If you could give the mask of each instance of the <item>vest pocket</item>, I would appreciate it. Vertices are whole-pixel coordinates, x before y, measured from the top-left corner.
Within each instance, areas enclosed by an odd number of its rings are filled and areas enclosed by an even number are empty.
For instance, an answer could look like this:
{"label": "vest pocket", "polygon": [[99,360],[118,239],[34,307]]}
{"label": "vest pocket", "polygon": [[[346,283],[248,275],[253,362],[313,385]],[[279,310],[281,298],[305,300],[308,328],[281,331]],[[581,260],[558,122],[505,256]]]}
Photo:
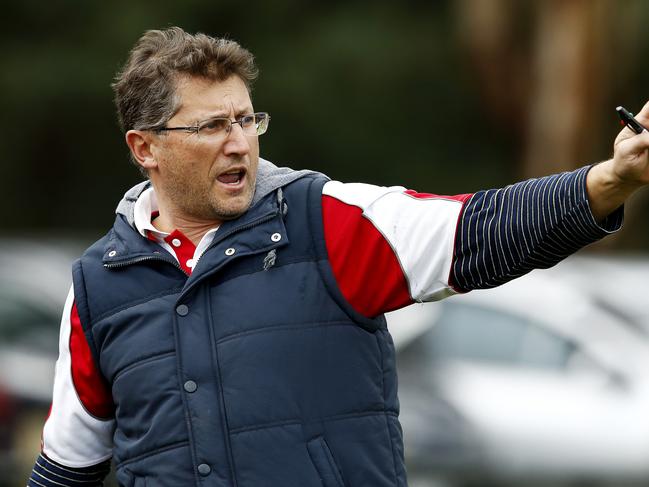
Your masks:
{"label": "vest pocket", "polygon": [[123,469],[120,473],[120,471],[117,472],[117,478],[119,487],[146,487],[147,485],[146,479],[143,477],[137,476],[132,473],[127,469]]}
{"label": "vest pocket", "polygon": [[345,487],[341,473],[325,440],[321,435],[311,440],[307,444],[307,448],[312,461],[319,475],[324,487]]}

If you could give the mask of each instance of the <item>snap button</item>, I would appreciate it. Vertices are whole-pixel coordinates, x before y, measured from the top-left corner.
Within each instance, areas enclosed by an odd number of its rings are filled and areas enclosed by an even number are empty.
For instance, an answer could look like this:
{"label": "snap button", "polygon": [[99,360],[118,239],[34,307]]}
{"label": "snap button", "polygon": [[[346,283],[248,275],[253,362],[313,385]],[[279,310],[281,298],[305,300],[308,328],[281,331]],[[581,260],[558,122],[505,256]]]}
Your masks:
{"label": "snap button", "polygon": [[189,310],[188,306],[184,304],[180,304],[176,309],[177,314],[181,316],[185,316],[188,314]]}
{"label": "snap button", "polygon": [[109,258],[110,257],[113,257],[118,254],[117,253],[115,250],[113,250],[108,253]]}
{"label": "snap button", "polygon": [[175,247],[179,247],[181,245],[181,241],[179,239],[175,238],[172,241],[172,245]]}
{"label": "snap button", "polygon": [[185,382],[183,386],[186,392],[191,393],[195,392],[197,390],[197,386],[196,382],[192,381],[193,380],[189,380]]}
{"label": "snap button", "polygon": [[200,475],[205,476],[209,475],[211,472],[211,467],[208,465],[204,463],[199,465],[198,466],[198,471]]}
{"label": "snap button", "polygon": [[237,251],[233,248],[229,248],[225,250],[225,255],[230,256],[231,256]]}
{"label": "snap button", "polygon": [[271,235],[271,241],[276,242],[280,241],[282,237],[280,233],[275,233]]}

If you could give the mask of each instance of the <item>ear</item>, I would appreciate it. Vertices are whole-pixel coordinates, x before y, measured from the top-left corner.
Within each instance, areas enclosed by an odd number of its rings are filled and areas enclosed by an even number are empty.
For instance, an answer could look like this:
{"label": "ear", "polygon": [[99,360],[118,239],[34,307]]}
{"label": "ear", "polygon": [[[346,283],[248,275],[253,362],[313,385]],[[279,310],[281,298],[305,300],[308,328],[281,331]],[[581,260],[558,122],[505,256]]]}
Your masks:
{"label": "ear", "polygon": [[154,136],[148,131],[130,130],[125,133],[126,142],[134,158],[144,169],[149,170],[157,167],[157,162],[156,162],[151,149],[151,138]]}

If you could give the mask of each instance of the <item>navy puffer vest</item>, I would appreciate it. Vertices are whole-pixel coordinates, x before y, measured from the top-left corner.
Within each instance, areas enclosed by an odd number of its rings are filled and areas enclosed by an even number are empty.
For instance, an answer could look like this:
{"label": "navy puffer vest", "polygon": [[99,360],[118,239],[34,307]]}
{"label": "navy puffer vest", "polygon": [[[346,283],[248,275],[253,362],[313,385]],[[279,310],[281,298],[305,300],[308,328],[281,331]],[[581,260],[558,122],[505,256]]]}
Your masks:
{"label": "navy puffer vest", "polygon": [[265,197],[240,218],[223,224],[189,278],[160,246],[143,238],[119,215],[110,233],[90,248],[73,269],[75,296],[85,332],[100,369],[110,385],[115,406],[114,460],[119,481],[123,486],[306,487],[374,487],[406,485],[401,430],[399,423],[394,347],[383,317],[371,320],[357,314],[340,294],[327,258],[321,212],[322,178],[304,177]]}

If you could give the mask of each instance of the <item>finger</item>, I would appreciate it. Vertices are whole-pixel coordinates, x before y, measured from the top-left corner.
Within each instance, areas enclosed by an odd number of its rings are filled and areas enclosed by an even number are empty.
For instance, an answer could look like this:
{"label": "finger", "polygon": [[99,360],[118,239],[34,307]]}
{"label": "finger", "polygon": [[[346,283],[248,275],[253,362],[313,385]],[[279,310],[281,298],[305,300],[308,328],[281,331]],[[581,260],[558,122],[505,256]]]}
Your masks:
{"label": "finger", "polygon": [[625,125],[618,134],[614,142],[614,146],[616,146],[622,142],[627,140],[633,137],[637,134],[627,126]]}
{"label": "finger", "polygon": [[649,100],[638,113],[635,117],[638,121],[647,127],[649,124]]}
{"label": "finger", "polygon": [[635,156],[640,155],[649,149],[649,133],[646,129],[642,133],[625,139],[624,144],[623,152],[627,155],[631,155]]}

